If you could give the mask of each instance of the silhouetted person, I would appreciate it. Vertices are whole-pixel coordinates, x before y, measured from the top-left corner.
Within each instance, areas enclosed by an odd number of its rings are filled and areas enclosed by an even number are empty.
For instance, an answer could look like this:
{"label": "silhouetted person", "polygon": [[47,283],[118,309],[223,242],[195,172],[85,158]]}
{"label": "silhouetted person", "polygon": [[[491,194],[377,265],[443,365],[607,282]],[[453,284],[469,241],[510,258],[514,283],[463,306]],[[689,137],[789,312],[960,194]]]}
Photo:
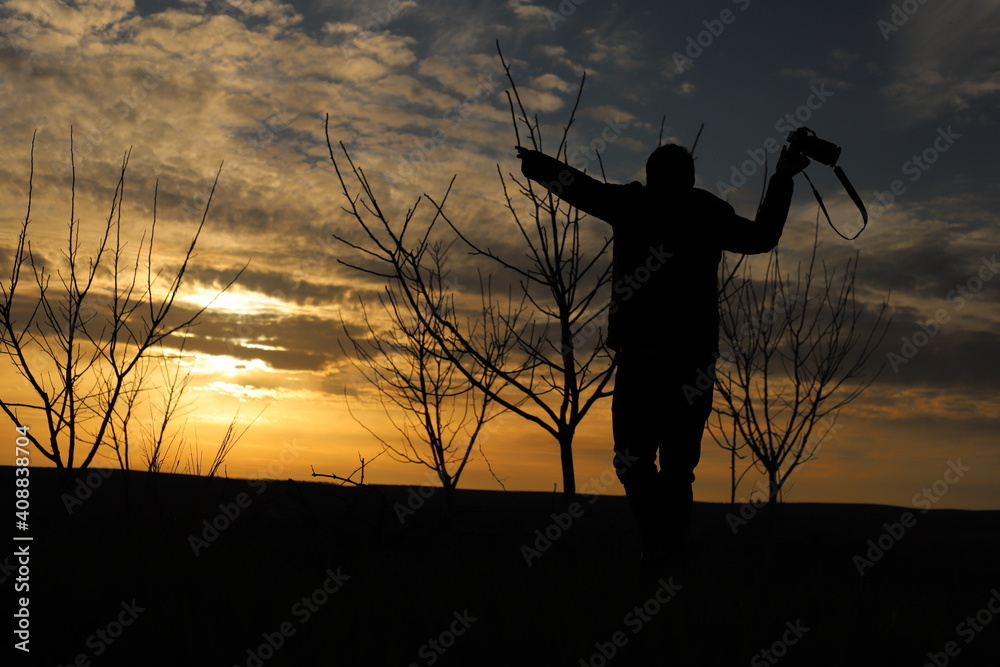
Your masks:
{"label": "silhouetted person", "polygon": [[613,279],[607,345],[615,351],[617,367],[612,407],[615,467],[642,535],[644,564],[668,563],[680,552],[690,519],[694,471],[700,459],[702,433],[711,409],[719,323],[717,274],[722,251],[749,254],[770,252],[781,237],[793,189],[792,177],[810,163],[797,151],[782,151],[755,221],[737,216],[732,206],[708,191],[695,188],[694,162],[689,150],[677,145],[665,145],[654,150],[646,162],[646,186],[634,181],[625,185],[603,183],[543,153],[517,147],[523,173],[575,207],[610,224],[613,230]]}

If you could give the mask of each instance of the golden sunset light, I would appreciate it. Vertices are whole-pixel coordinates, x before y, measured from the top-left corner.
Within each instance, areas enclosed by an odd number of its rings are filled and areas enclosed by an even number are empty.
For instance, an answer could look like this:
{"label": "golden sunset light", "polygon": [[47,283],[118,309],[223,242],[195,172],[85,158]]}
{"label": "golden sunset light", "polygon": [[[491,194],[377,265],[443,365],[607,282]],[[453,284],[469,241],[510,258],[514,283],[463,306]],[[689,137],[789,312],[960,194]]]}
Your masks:
{"label": "golden sunset light", "polygon": [[[73,126],[78,215],[84,240],[92,243],[108,207],[122,154],[131,147],[122,219],[137,236],[152,218],[153,180],[158,180],[156,265],[176,263],[208,199],[214,169],[223,164],[206,225],[176,301],[178,311],[207,310],[185,335],[183,366],[190,374],[187,432],[196,426],[201,448],[212,449],[222,411],[265,412],[226,460],[230,476],[250,475],[266,440],[265,424],[284,423],[283,436],[307,442],[311,456],[289,465],[288,476],[306,480],[311,470],[347,473],[360,452],[377,453],[381,445],[346,415],[345,399],[370,429],[392,436],[376,393],[351,365],[340,324],[359,325],[359,294],[371,309],[381,288],[377,279],[343,266],[352,256],[331,234],[360,239],[347,216],[323,138],[323,114],[330,113],[331,140],[345,142],[392,220],[400,220],[424,192],[437,200],[455,174],[449,215],[479,241],[498,249],[517,247],[496,171],[516,172],[505,79],[489,30],[506,46],[524,103],[554,132],[570,110],[581,73],[588,72],[569,158],[600,150],[609,181],[638,178],[666,114],[665,136],[689,144],[704,121],[697,161],[698,186],[727,196],[739,212],[749,215],[763,183],[756,155],[803,122],[844,145],[843,162],[873,215],[868,231],[849,243],[820,228],[823,258],[836,263],[859,251],[858,295],[868,304],[888,296],[893,324],[871,366],[886,365],[873,387],[838,416],[839,433],[799,473],[789,500],[903,503],[952,458],[973,462],[975,472],[941,501],[944,508],[996,508],[995,385],[990,370],[996,361],[995,234],[991,204],[996,196],[973,148],[996,136],[987,117],[995,92],[990,59],[959,51],[934,26],[963,30],[959,9],[926,9],[941,16],[885,33],[869,28],[855,47],[831,46],[824,54],[794,40],[800,65],[766,60],[737,78],[728,63],[768,25],[765,8],[733,6],[734,24],[707,46],[683,40],[666,51],[621,9],[611,31],[588,28],[588,10],[550,25],[546,8],[521,1],[482,11],[482,28],[451,29],[436,21],[443,11],[401,1],[389,13],[265,2],[227,4],[219,13],[195,3],[137,3],[123,1],[79,4],[7,2],[4,21],[10,44],[4,62],[4,254],[9,257],[24,210],[31,133],[36,130],[33,235],[61,244],[68,209],[69,131]],[[508,488],[546,490],[560,483],[553,439],[523,420],[506,419],[483,451]],[[599,475],[611,465],[609,399],[584,422],[575,453],[578,478]],[[789,262],[810,242],[817,206],[803,184],[797,187],[782,248]],[[705,438],[699,497],[725,501],[727,454]],[[498,284],[510,278],[456,250],[450,268],[465,303],[475,303],[479,269],[492,270]],[[835,222],[854,224],[857,214],[828,173],[814,173]],[[423,471],[381,459],[367,472],[373,482],[423,484]],[[498,489],[477,451],[465,484]],[[582,223],[587,244],[599,242],[606,229],[596,220]],[[921,325],[946,317],[923,346]],[[423,200],[415,217],[431,215],[433,203]],[[229,289],[220,291],[245,263],[248,267]]]}
{"label": "golden sunset light", "polygon": [[997,166],[1000,108],[1000,2],[992,0],[842,2],[515,0],[488,3],[408,0],[0,0],[0,443],[14,530],[0,566],[14,609],[5,626],[18,665],[467,666],[769,665],[995,665],[1000,654],[1000,282]]}

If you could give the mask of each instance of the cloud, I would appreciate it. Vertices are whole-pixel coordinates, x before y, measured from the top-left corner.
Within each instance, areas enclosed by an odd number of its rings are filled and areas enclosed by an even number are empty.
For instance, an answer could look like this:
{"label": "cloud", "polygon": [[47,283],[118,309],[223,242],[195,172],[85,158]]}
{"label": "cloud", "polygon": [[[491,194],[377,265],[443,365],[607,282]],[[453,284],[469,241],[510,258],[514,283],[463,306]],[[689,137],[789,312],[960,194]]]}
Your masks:
{"label": "cloud", "polygon": [[641,35],[633,29],[627,28],[614,28],[608,31],[591,28],[584,31],[584,36],[588,38],[591,47],[587,55],[587,61],[595,63],[607,72],[636,70],[643,66],[644,62],[640,55],[640,49],[643,41]]}
{"label": "cloud", "polygon": [[530,85],[535,88],[546,91],[553,91],[559,93],[569,93],[577,91],[577,84],[567,81],[552,73],[547,73],[533,78]]}
{"label": "cloud", "polygon": [[802,79],[814,84],[825,84],[837,90],[850,90],[856,86],[852,83],[836,77],[823,75],[817,70],[806,67],[799,68],[783,68],[779,71],[779,75],[791,78]]}
{"label": "cloud", "polygon": [[1000,357],[1000,336],[995,331],[967,329],[968,323],[961,311],[947,306],[941,321],[935,321],[934,316],[914,316],[909,313],[895,313],[893,323],[883,345],[883,352],[874,361],[887,364],[878,381],[883,385],[897,385],[913,389],[918,388],[948,396],[950,401],[963,404],[962,412],[975,412],[984,392],[993,392],[996,384],[994,367],[986,361]]}
{"label": "cloud", "polygon": [[936,3],[924,5],[896,31],[887,33],[887,41],[894,49],[895,60],[893,81],[882,88],[882,94],[892,102],[897,113],[912,122],[926,121],[946,115],[958,114],[969,122],[992,125],[995,113],[995,99],[1000,90],[1000,53],[993,46],[1000,38],[1000,5],[990,0],[958,0],[950,3]]}
{"label": "cloud", "polygon": [[589,105],[583,109],[578,111],[578,116],[582,118],[588,118],[602,125],[609,121],[621,123],[634,123],[637,119],[633,114],[626,110],[618,106],[610,104],[600,104],[596,105]]}
{"label": "cloud", "polygon": [[95,0],[78,7],[51,0],[13,0],[5,3],[7,10],[16,14],[9,25],[13,28],[7,38],[13,43],[19,38],[31,39],[42,38],[49,44],[67,45],[71,43],[67,38],[91,38],[95,33],[107,38],[115,34],[126,19],[135,15],[134,0]]}
{"label": "cloud", "polygon": [[[246,362],[257,360],[264,362],[271,371],[303,371],[313,373],[320,373],[346,360],[338,342],[344,335],[335,319],[334,311],[329,315],[289,315],[273,312],[252,314],[228,312],[221,310],[210,309],[205,311],[190,332],[194,335],[184,338],[185,352]],[[181,304],[176,308],[176,317],[194,314],[195,308]]]}
{"label": "cloud", "polygon": [[507,5],[517,19],[519,27],[523,29],[542,29],[551,30],[555,24],[553,24],[552,19],[554,12],[548,8],[540,5],[533,4],[527,0],[508,0]]}
{"label": "cloud", "polygon": [[565,46],[559,45],[540,44],[535,47],[535,49],[542,59],[543,66],[552,67],[559,65],[578,75],[583,73],[584,67],[576,62],[571,58],[568,50]]}
{"label": "cloud", "polygon": [[539,113],[550,113],[563,109],[566,105],[565,99],[554,93],[534,88],[530,86],[524,87],[518,86],[520,98],[526,110],[530,113],[534,112]]}
{"label": "cloud", "polygon": [[[290,272],[270,271],[265,268],[260,270],[250,267],[241,273],[237,282],[228,292],[234,294],[256,294],[269,297],[278,301],[301,306],[318,306],[331,307],[340,304],[357,290],[342,284],[321,283],[301,278]],[[210,293],[218,293],[236,274],[235,270],[194,265],[186,274],[189,290],[199,290]],[[307,270],[304,275],[320,276]]]}
{"label": "cloud", "polygon": [[696,90],[696,86],[690,82],[684,82],[676,88],[676,95],[683,97],[687,97],[693,95]]}
{"label": "cloud", "polygon": [[259,21],[275,28],[287,28],[297,25],[301,22],[302,17],[291,5],[280,0],[223,0],[205,3],[198,0],[185,0],[185,4],[196,7],[201,6],[207,12],[212,12],[217,14],[228,13],[233,13],[244,22],[253,25]]}
{"label": "cloud", "polygon": [[844,70],[848,69],[864,60],[864,56],[860,53],[852,52],[837,48],[832,51],[828,57],[828,63],[837,70]]}
{"label": "cloud", "polygon": [[902,216],[903,220],[910,225],[908,229],[900,229],[878,240],[877,245],[866,244],[866,254],[873,257],[863,262],[863,278],[867,287],[893,293],[895,298],[931,303],[942,303],[955,288],[977,274],[983,262],[983,247],[957,233],[945,223],[930,221],[921,224],[918,218]]}

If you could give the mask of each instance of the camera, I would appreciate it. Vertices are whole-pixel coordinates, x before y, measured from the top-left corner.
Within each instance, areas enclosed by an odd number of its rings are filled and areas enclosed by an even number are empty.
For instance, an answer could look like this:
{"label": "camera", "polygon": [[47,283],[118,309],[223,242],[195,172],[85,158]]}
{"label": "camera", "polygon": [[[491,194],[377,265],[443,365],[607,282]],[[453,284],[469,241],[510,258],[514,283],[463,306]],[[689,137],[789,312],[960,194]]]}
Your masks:
{"label": "camera", "polygon": [[805,127],[801,127],[789,133],[786,139],[789,148],[813,160],[833,168],[835,174],[861,214],[864,223],[854,236],[849,237],[840,232],[832,223],[821,196],[804,171],[802,173],[810,185],[819,205],[832,228],[843,238],[849,240],[856,239],[866,227],[868,222],[868,214],[863,202],[841,167],[835,165],[841,154],[841,147],[817,137],[816,133]]}
{"label": "camera", "polygon": [[789,133],[786,140],[791,148],[798,151],[813,160],[831,167],[835,166],[841,152],[841,147],[821,139],[811,130],[805,127],[801,127]]}

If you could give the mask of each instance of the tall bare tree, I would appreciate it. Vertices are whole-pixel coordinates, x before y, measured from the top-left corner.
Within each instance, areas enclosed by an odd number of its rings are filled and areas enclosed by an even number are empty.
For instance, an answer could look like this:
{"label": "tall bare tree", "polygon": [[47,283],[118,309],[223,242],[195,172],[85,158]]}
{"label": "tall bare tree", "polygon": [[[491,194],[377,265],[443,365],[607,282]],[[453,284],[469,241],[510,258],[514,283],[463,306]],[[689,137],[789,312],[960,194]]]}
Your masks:
{"label": "tall bare tree", "polygon": [[[59,263],[34,252],[29,239],[34,175],[34,135],[31,148],[26,211],[16,245],[9,279],[0,284],[0,348],[27,383],[29,398],[26,402],[0,396],[0,409],[20,428],[27,428],[27,436],[36,449],[60,469],[87,468],[103,445],[112,446],[113,434],[122,434],[142,381],[139,375],[153,368],[145,363],[171,335],[191,328],[210,303],[191,314],[174,317],[174,307],[206,219],[218,179],[217,175],[200,221],[177,268],[166,274],[165,285],[159,284],[164,270],[154,268],[153,255],[157,222],[157,185],[154,190],[152,220],[132,254],[126,255],[127,244],[122,235],[122,210],[130,151],[124,153],[107,217],[96,237],[96,246],[91,257],[81,255],[82,231],[76,212],[76,171],[71,128],[70,139],[71,179],[67,244]],[[241,269],[223,291],[239,277]]]}
{"label": "tall bare tree", "polygon": [[[768,504],[778,503],[793,471],[816,455],[818,449],[837,427],[836,418],[841,409],[859,397],[877,377],[879,369],[870,368],[870,359],[885,335],[888,324],[886,300],[873,313],[858,302],[855,289],[858,255],[837,267],[817,260],[819,220],[808,260],[797,265],[794,273],[782,273],[777,249],[769,257],[763,276],[755,276],[752,263],[744,263],[741,272],[729,283],[722,299],[721,318],[723,353],[716,370],[716,410],[710,433],[716,442],[733,454],[733,493],[743,475],[736,476],[737,451],[746,447],[752,458],[751,465],[768,478]],[[724,259],[722,272],[729,272]]]}
{"label": "tall bare tree", "polygon": [[[502,171],[498,168],[507,206],[520,240],[527,249],[527,265],[506,257],[471,238],[445,210],[450,187],[440,201],[424,195],[435,206],[433,224],[442,219],[475,255],[486,257],[515,280],[519,296],[508,295],[508,303],[527,302],[532,310],[515,309],[503,315],[504,306],[493,304],[487,310],[501,340],[514,339],[512,353],[499,356],[492,353],[496,344],[435,307],[434,289],[420,263],[421,253],[408,247],[403,237],[415,209],[409,210],[400,232],[389,225],[362,171],[355,166],[342,143],[341,148],[365,199],[350,193],[328,137],[330,156],[350,206],[346,209],[362,227],[368,246],[354,245],[377,268],[369,271],[395,283],[449,360],[474,387],[491,395],[496,403],[540,427],[558,442],[565,496],[576,496],[572,445],[578,428],[596,402],[610,395],[607,388],[613,374],[613,361],[604,346],[602,326],[597,323],[607,309],[607,300],[599,298],[612,277],[607,251],[612,240],[605,238],[592,253],[585,252],[580,226],[583,214],[529,182],[510,176],[527,202],[527,217],[518,210]],[[532,119],[524,108],[506,61],[500,56],[511,87],[508,98],[517,143],[521,145],[521,126],[531,147],[542,149],[542,133],[537,119]],[[584,86],[582,81],[576,100],[555,154],[567,158],[568,136]],[[496,376],[498,389],[487,386],[481,378]]]}

